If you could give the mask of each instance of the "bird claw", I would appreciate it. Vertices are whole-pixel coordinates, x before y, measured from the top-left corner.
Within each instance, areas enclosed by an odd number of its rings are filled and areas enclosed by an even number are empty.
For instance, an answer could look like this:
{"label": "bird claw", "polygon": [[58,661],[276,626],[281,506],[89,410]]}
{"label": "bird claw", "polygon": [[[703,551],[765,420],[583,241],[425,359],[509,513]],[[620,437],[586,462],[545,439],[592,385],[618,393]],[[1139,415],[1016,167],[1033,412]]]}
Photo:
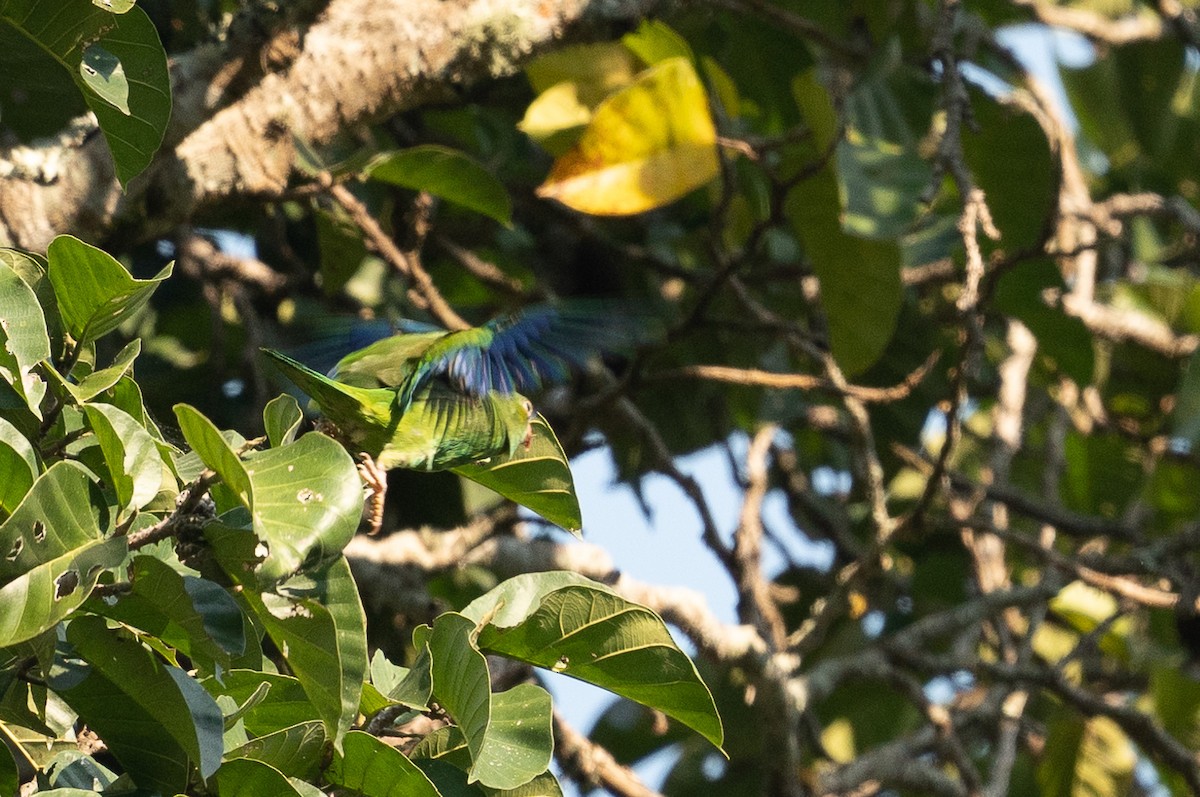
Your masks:
{"label": "bird claw", "polygon": [[379,466],[369,454],[360,453],[357,468],[365,486],[368,529],[368,534],[373,537],[379,534],[383,525],[385,501],[387,489],[387,472]]}

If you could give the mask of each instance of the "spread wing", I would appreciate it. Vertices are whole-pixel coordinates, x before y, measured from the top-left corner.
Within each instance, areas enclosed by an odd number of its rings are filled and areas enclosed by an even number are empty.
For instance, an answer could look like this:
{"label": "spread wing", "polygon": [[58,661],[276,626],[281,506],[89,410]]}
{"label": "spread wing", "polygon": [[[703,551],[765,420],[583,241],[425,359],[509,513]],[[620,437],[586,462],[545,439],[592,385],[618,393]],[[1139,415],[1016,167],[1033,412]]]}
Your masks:
{"label": "spread wing", "polygon": [[415,370],[409,391],[414,391],[434,377],[443,377],[455,388],[473,396],[521,394],[534,394],[550,385],[565,381],[573,369],[583,367],[589,359],[602,353],[626,350],[650,338],[647,321],[610,302],[596,301],[534,306],[519,313],[494,320],[483,327],[448,334],[428,349]]}

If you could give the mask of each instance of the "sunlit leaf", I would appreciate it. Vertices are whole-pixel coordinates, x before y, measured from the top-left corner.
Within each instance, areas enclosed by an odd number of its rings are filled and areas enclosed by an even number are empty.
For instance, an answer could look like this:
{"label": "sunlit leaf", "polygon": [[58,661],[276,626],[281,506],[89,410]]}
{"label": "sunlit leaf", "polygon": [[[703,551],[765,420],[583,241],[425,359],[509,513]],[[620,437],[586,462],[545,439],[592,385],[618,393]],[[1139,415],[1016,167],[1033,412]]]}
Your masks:
{"label": "sunlit leaf", "polygon": [[45,392],[45,383],[32,370],[38,363],[49,358],[51,353],[46,323],[38,299],[33,289],[12,269],[0,261],[0,379],[9,383],[24,400],[29,408],[36,413],[38,404]]}
{"label": "sunlit leaf", "polygon": [[143,307],[159,284],[171,274],[171,264],[150,280],[134,279],[122,264],[107,253],[74,237],[63,235],[54,239],[48,247],[48,274],[55,291],[66,328],[79,345],[96,339],[113,330]]}
{"label": "sunlit leaf", "polygon": [[220,680],[215,677],[206,678],[201,684],[215,697],[221,695],[230,697],[240,706],[244,707],[239,716],[249,734],[261,736],[313,720],[320,720],[316,709],[298,678],[286,675],[243,669],[235,669],[222,673]]}
{"label": "sunlit leaf", "polygon": [[362,510],[361,488],[353,461],[343,447],[320,433],[311,433],[288,445],[250,454],[243,463],[213,424],[195,409],[182,404],[175,407],[183,435],[208,467],[212,468],[251,514],[255,533],[266,546],[266,555],[256,572],[266,582],[278,581],[304,566],[317,564],[339,553],[355,532]]}
{"label": "sunlit leaf", "polygon": [[326,777],[334,784],[348,790],[350,794],[366,797],[442,797],[425,775],[402,753],[370,735],[360,731],[352,731],[346,735],[343,752],[326,772]]}
{"label": "sunlit leaf", "polygon": [[307,797],[307,793],[299,790],[297,785],[281,772],[267,763],[249,758],[234,758],[222,764],[216,774],[216,780],[221,797],[258,797],[269,794],[273,797]]}
{"label": "sunlit leaf", "polygon": [[77,112],[72,97],[63,90],[73,81],[97,119],[113,155],[118,177],[124,185],[147,166],[162,140],[171,111],[171,96],[166,57],[155,28],[146,13],[123,0],[112,0],[112,5],[86,0],[0,0],[0,41],[10,45],[5,49],[28,48],[36,51],[42,63],[25,79],[54,83],[53,93],[42,87],[36,95],[43,103],[55,96],[59,107],[30,109],[51,118],[43,127],[56,128]]}
{"label": "sunlit leaf", "polygon": [[606,42],[565,46],[538,56],[525,66],[526,74],[534,91],[540,94],[554,86],[567,81],[581,86],[581,100],[593,107],[615,90],[625,86],[632,82],[639,68],[637,61],[630,49],[618,42]]}
{"label": "sunlit leaf", "polygon": [[323,724],[319,721],[308,721],[259,736],[234,749],[226,750],[226,760],[241,758],[253,759],[268,764],[288,777],[295,777],[312,781],[316,776],[320,765],[321,753],[327,738]]}
{"label": "sunlit leaf", "polygon": [[[135,339],[125,346],[114,359],[110,366],[96,371],[81,379],[78,384],[64,383],[66,389],[77,402],[87,402],[113,387],[130,372],[133,365],[141,350],[141,339]],[[139,425],[144,425],[144,418],[138,418]]]}
{"label": "sunlit leaf", "polygon": [[0,527],[0,624],[0,638],[8,644],[33,638],[66,617],[86,599],[102,569],[120,564],[126,551],[125,539],[103,540],[97,521],[84,497],[90,494],[91,480],[81,465],[60,461],[39,477],[9,518]]}
{"label": "sunlit leaf", "polygon": [[492,695],[486,660],[470,639],[476,625],[469,618],[448,612],[436,619],[429,641],[432,668],[434,697],[456,720],[466,739],[472,761],[468,781],[502,789],[516,788],[547,769],[552,747],[550,697],[545,690],[533,685],[520,685],[504,693]]}
{"label": "sunlit leaf", "polygon": [[163,464],[155,440],[133,417],[111,405],[96,403],[84,407],[88,421],[100,444],[119,503],[124,510],[139,510],[155,498],[162,486]]}
{"label": "sunlit leaf", "polygon": [[364,175],[372,179],[432,194],[488,216],[506,225],[511,223],[511,205],[505,186],[479,163],[464,153],[436,145],[423,145],[403,150],[382,153],[374,158],[363,170]]}
{"label": "sunlit leaf", "polygon": [[296,399],[288,394],[283,394],[268,402],[263,411],[264,426],[271,446],[278,447],[289,444],[294,441],[296,433],[303,418],[303,414]]}
{"label": "sunlit leaf", "polygon": [[672,58],[681,57],[692,60],[694,55],[686,40],[661,20],[643,20],[637,30],[622,37],[621,43],[648,65],[654,65]]}
{"label": "sunlit leaf", "polygon": [[129,83],[124,67],[118,58],[98,43],[92,43],[83,50],[79,71],[83,83],[102,99],[110,104],[126,116],[130,115],[129,100]]}
{"label": "sunlit leaf", "polygon": [[336,747],[340,748],[345,734],[358,715],[359,698],[368,666],[366,643],[365,617],[356,586],[345,558],[339,557],[319,570],[295,577],[279,587],[283,594],[247,590],[242,594],[299,682],[319,715]]}
{"label": "sunlit leaf", "polygon": [[648,609],[621,598],[603,586],[569,573],[541,573],[516,576],[470,604],[462,613],[476,622],[488,621],[479,634],[478,647],[487,652],[507,656],[600,686],[627,698],[659,710],[685,724],[720,748],[724,735],[713,699],[690,660],[676,645],[661,618]]}
{"label": "sunlit leaf", "polygon": [[457,473],[489,488],[509,499],[538,513],[548,520],[579,536],[582,520],[569,463],[555,435],[540,414],[531,423],[533,435],[529,448],[521,448],[511,456],[501,455],[488,462],[465,465],[452,469]]}
{"label": "sunlit leaf", "polygon": [[719,172],[715,129],[709,113],[706,93],[689,60],[673,57],[644,72],[631,85],[615,93],[599,105],[577,145],[557,160],[545,182],[538,189],[539,196],[557,200],[577,210],[598,215],[630,215],[665,205],[708,183]]}
{"label": "sunlit leaf", "polygon": [[35,481],[39,472],[37,457],[28,438],[4,418],[0,418],[0,473],[4,473],[4,478],[0,480],[0,517],[10,515],[19,504]]}

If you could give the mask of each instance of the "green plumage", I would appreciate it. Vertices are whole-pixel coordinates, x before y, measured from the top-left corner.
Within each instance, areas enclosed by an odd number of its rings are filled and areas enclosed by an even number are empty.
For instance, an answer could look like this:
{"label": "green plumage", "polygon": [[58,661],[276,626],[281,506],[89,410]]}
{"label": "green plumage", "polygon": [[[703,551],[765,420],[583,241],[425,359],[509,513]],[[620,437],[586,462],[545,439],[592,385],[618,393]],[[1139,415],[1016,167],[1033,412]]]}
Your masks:
{"label": "green plumage", "polygon": [[316,403],[349,448],[369,454],[382,468],[446,469],[504,454],[512,455],[529,438],[532,406],[521,394],[502,395],[494,393],[479,397],[467,396],[438,381],[427,381],[414,391],[406,409],[401,409],[398,386],[408,385],[416,359],[439,334],[390,337],[348,357],[337,368],[338,379],[327,377],[276,351],[265,350],[282,372]]}
{"label": "green plumage", "polygon": [[267,351],[285,374],[316,402],[350,447],[371,455],[381,467],[443,469],[515,452],[531,440],[532,405],[525,396],[562,381],[600,352],[630,348],[645,336],[646,326],[622,314],[614,305],[591,303],[535,306],[475,328],[448,332],[440,330],[388,336],[342,358],[328,378],[277,352]]}

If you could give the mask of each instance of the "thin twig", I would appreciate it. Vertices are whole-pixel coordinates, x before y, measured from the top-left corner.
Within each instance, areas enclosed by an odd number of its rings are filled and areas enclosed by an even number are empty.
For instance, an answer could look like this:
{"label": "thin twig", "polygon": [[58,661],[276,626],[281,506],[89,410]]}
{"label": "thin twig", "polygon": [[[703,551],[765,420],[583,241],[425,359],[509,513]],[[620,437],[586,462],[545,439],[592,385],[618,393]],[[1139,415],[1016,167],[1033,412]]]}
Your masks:
{"label": "thin twig", "polygon": [[418,292],[428,304],[430,313],[442,324],[452,330],[463,330],[471,327],[444,299],[423,267],[416,259],[406,255],[377,222],[363,203],[342,184],[334,182],[326,176],[328,193],[345,209],[355,223],[364,233],[374,249],[401,274],[410,279]]}

